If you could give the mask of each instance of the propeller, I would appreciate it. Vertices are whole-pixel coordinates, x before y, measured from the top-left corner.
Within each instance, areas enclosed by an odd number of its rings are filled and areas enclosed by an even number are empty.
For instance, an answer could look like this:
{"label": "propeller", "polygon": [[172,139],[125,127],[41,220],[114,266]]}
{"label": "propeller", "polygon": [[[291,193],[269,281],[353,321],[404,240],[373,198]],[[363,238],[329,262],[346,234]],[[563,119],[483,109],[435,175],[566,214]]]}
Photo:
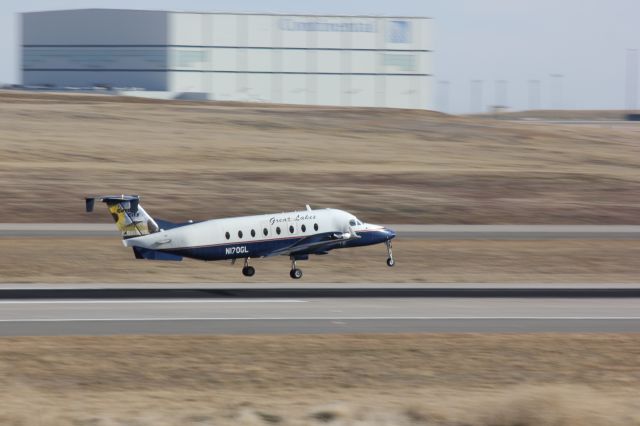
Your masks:
{"label": "propeller", "polygon": [[351,225],[349,225],[348,228],[349,232],[353,238],[361,238],[361,236],[357,234],[355,230],[354,231]]}
{"label": "propeller", "polygon": [[343,240],[347,240],[355,238],[361,238],[361,236],[357,234],[357,233],[352,227],[349,223],[346,227],[346,232],[340,233],[336,233],[334,234],[334,238]]}

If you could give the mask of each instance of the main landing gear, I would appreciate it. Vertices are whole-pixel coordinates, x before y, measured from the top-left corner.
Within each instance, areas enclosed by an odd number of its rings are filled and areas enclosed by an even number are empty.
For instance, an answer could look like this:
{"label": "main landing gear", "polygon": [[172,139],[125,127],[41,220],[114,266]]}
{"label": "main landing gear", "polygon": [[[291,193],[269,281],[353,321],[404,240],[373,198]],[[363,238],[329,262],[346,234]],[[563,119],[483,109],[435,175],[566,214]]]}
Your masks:
{"label": "main landing gear", "polygon": [[392,267],[395,265],[395,261],[393,257],[392,248],[392,244],[390,240],[389,240],[385,242],[387,248],[388,254],[388,258],[386,262],[387,264],[387,266]]}
{"label": "main landing gear", "polygon": [[244,267],[242,268],[242,272],[244,276],[248,277],[252,277],[255,273],[255,268],[251,266],[249,266],[248,261],[250,259],[246,258],[245,257],[244,263]]}
{"label": "main landing gear", "polygon": [[302,278],[303,274],[302,270],[297,268],[296,261],[294,257],[291,257],[291,266],[290,277],[293,279],[298,279]]}

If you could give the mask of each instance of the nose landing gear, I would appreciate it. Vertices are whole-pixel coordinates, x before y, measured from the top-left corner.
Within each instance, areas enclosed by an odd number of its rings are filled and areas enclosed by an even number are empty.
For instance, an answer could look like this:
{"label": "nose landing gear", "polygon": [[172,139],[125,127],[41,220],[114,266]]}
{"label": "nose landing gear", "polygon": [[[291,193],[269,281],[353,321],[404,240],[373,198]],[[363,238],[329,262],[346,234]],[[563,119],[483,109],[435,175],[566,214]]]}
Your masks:
{"label": "nose landing gear", "polygon": [[298,279],[302,278],[303,274],[302,270],[297,268],[296,261],[294,257],[291,257],[291,266],[290,277],[293,279]]}
{"label": "nose landing gear", "polygon": [[389,240],[385,242],[387,248],[388,254],[388,258],[386,262],[387,264],[387,266],[392,267],[395,265],[395,261],[393,257],[392,248],[392,244],[390,240]]}
{"label": "nose landing gear", "polygon": [[248,277],[252,277],[255,273],[255,268],[251,266],[249,266],[248,261],[250,259],[246,258],[245,257],[244,263],[244,267],[242,268],[242,272],[244,276]]}

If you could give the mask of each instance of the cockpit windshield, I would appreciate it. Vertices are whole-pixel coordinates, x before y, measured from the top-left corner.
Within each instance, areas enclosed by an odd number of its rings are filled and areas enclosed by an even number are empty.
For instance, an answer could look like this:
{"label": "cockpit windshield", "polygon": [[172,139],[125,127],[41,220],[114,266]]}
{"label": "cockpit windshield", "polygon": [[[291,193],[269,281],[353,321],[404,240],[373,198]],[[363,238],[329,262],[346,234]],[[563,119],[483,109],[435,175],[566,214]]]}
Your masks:
{"label": "cockpit windshield", "polygon": [[350,220],[349,223],[350,226],[359,226],[364,224],[359,220],[354,218]]}

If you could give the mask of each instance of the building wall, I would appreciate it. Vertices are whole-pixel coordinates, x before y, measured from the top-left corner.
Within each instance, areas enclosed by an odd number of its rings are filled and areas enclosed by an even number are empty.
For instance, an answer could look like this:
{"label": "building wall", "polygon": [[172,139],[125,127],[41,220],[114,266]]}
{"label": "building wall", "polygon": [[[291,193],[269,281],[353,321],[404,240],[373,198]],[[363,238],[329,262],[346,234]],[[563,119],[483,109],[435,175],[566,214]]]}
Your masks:
{"label": "building wall", "polygon": [[22,54],[23,84],[83,87],[101,84],[123,87],[138,87],[150,90],[167,90],[167,46],[168,33],[166,12],[88,9],[78,10],[27,13],[22,15]]}
{"label": "building wall", "polygon": [[432,53],[429,19],[415,18],[319,17],[311,16],[253,15],[172,13],[169,16],[169,87],[174,91],[203,91],[211,93],[213,99],[259,101],[305,104],[400,107],[411,108],[431,108]]}
{"label": "building wall", "polygon": [[84,87],[98,84],[119,87],[136,87],[154,91],[206,92],[214,99],[303,104],[432,108],[432,69],[431,20],[421,18],[335,17],[208,13],[191,13],[88,9],[23,14],[23,84]]}

